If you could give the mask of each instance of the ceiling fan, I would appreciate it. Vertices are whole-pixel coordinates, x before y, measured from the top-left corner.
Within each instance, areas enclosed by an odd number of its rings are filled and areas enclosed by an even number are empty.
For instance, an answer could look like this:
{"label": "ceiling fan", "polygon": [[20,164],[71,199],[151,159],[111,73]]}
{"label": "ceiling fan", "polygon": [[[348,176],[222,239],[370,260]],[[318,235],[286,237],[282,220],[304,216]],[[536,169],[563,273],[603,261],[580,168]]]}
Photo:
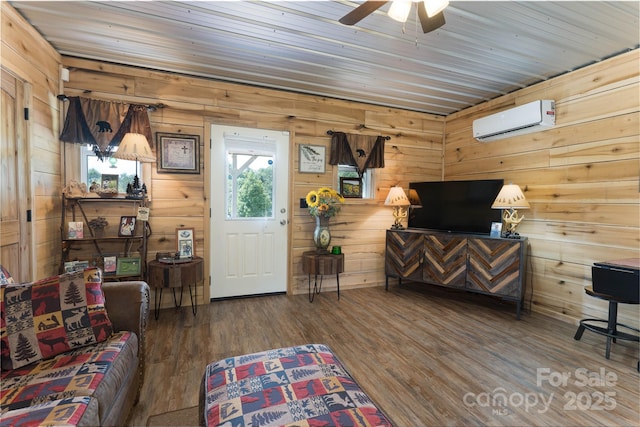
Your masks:
{"label": "ceiling fan", "polygon": [[[442,12],[449,2],[448,0],[391,0],[392,4],[389,10],[388,14],[391,18],[401,22],[405,22],[408,16],[413,2],[417,3],[418,16],[424,33],[427,33],[439,28],[445,24],[444,16]],[[341,18],[339,22],[345,25],[353,25],[358,22],[390,1],[383,1],[367,0],[350,12]]]}

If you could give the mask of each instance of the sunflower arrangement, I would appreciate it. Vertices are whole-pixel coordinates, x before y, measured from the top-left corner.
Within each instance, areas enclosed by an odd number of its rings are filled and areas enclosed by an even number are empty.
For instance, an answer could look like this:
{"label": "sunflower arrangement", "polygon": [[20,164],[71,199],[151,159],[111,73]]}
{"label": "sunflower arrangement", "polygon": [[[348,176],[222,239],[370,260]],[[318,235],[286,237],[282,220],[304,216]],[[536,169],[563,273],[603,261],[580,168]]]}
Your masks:
{"label": "sunflower arrangement", "polygon": [[341,194],[330,188],[322,187],[317,190],[313,190],[308,193],[306,197],[306,201],[308,206],[310,215],[317,217],[321,216],[324,217],[334,217],[341,209],[341,205],[344,201],[344,198]]}

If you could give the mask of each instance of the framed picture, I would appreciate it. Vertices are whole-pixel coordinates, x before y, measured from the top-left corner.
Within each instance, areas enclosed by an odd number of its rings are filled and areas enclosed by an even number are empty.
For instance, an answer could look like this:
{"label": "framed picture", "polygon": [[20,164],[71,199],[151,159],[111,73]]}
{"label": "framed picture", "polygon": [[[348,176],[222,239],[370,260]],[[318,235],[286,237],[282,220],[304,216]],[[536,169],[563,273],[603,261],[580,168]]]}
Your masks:
{"label": "framed picture", "polygon": [[116,193],[118,192],[118,188],[119,176],[114,174],[101,174],[101,185],[100,189],[103,191],[109,190]]}
{"label": "framed picture", "polygon": [[492,222],[491,226],[490,237],[501,237],[502,223],[500,222]]}
{"label": "framed picture", "polygon": [[177,246],[176,250],[179,254],[179,258],[191,258],[194,254],[195,250],[194,241],[194,228],[177,228],[176,231],[176,237]]}
{"label": "framed picture", "polygon": [[199,135],[190,135],[166,133],[156,132],[157,146],[157,169],[158,173],[173,173],[196,174],[200,174],[200,157],[199,152],[200,148]]}
{"label": "framed picture", "polygon": [[119,233],[117,234],[121,237],[129,237],[134,236],[135,230],[136,220],[136,216],[122,216],[120,220]]}
{"label": "framed picture", "polygon": [[141,259],[137,257],[123,257],[117,258],[116,275],[131,276],[139,275],[141,271]]}
{"label": "framed picture", "polygon": [[304,173],[325,173],[325,146],[320,146],[301,144],[299,148],[299,172]]}
{"label": "framed picture", "polygon": [[84,235],[83,222],[73,221],[69,222],[68,223],[68,233],[67,238],[70,239],[83,239]]}
{"label": "framed picture", "polygon": [[340,177],[340,190],[343,197],[348,198],[362,198],[362,178]]}
{"label": "framed picture", "polygon": [[103,256],[103,270],[105,274],[112,274],[116,273],[117,269],[117,256],[111,255],[107,256]]}

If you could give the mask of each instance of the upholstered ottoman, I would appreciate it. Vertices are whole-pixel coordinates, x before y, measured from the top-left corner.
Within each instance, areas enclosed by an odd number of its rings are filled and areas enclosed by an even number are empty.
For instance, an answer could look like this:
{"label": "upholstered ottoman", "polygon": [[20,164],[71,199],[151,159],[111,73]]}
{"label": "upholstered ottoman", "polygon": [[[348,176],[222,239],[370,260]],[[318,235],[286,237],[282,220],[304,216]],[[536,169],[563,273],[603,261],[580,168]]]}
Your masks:
{"label": "upholstered ottoman", "polygon": [[201,384],[200,403],[200,424],[211,427],[222,425],[238,427],[247,426],[392,426],[391,422],[358,385],[330,349],[321,343],[276,349],[224,359],[208,365]]}

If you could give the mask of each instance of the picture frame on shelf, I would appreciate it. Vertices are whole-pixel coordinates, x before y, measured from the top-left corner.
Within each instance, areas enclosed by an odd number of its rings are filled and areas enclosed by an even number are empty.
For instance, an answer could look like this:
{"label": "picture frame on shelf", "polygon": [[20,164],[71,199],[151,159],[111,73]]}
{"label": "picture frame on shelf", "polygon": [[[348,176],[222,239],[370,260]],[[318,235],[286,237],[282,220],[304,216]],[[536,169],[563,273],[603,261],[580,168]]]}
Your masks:
{"label": "picture frame on shelf", "polygon": [[502,222],[492,222],[490,232],[490,237],[492,237],[496,238],[501,237],[502,226]]}
{"label": "picture frame on shelf", "polygon": [[199,135],[189,135],[172,133],[156,132],[157,154],[157,173],[200,174],[200,139]]}
{"label": "picture frame on shelf", "polygon": [[340,191],[344,198],[362,198],[362,179],[353,177],[340,177]]}
{"label": "picture frame on shelf", "polygon": [[116,264],[116,275],[123,276],[135,276],[141,274],[141,258],[137,257],[118,257]]}
{"label": "picture frame on shelf", "polygon": [[76,261],[69,261],[64,263],[64,272],[66,273],[78,271],[83,271],[84,269],[89,267],[89,261],[80,261],[74,260]]}
{"label": "picture frame on shelf", "polygon": [[192,258],[195,252],[194,228],[176,228],[176,251],[181,259],[188,258]]}
{"label": "picture frame on shelf", "polygon": [[118,234],[119,237],[133,237],[135,234],[136,216],[121,216]]}
{"label": "picture frame on shelf", "polygon": [[119,183],[119,176],[115,174],[101,174],[101,185],[100,187],[101,191],[105,191],[109,192],[118,193]]}
{"label": "picture frame on shelf", "polygon": [[68,223],[68,229],[67,238],[70,239],[83,239],[84,237],[84,223],[80,221],[71,221],[69,222]]}
{"label": "picture frame on shelf", "polygon": [[103,270],[105,274],[115,274],[117,270],[117,256],[113,255],[103,256]]}
{"label": "picture frame on shelf", "polygon": [[325,173],[325,159],[326,147],[306,144],[301,144],[299,147],[299,173]]}

